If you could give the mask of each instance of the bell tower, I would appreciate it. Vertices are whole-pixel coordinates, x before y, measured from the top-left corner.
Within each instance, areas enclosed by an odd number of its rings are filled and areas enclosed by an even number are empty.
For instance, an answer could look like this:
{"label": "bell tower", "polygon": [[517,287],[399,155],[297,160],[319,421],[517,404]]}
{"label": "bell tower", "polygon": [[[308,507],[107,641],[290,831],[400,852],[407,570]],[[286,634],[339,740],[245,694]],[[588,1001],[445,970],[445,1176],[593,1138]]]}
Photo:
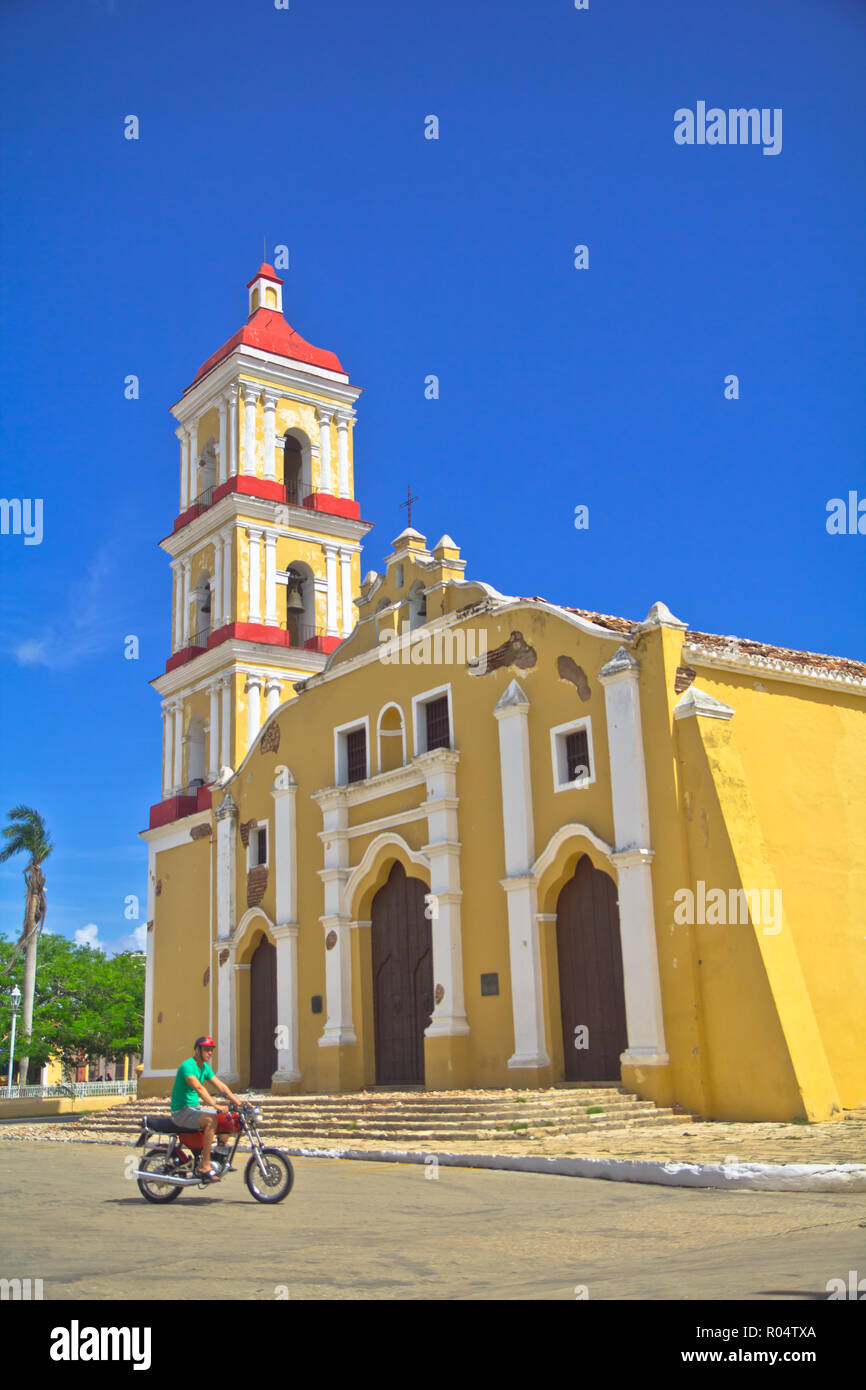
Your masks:
{"label": "bell tower", "polygon": [[248,283],[248,321],[200,369],[173,409],[180,445],[179,508],[170,534],[159,543],[170,557],[172,573],[171,650],[163,673],[151,682],[161,695],[164,726],[161,800],[150,809],[152,829],[210,807],[210,786],[224,765],[237,770],[270,712],[294,695],[293,684],[322,669],[331,651],[353,630],[361,575],[361,541],[371,527],[363,521],[354,495],[353,406],[359,395],[335,354],[307,343],[284,319],[282,304],[283,280],[264,262]]}

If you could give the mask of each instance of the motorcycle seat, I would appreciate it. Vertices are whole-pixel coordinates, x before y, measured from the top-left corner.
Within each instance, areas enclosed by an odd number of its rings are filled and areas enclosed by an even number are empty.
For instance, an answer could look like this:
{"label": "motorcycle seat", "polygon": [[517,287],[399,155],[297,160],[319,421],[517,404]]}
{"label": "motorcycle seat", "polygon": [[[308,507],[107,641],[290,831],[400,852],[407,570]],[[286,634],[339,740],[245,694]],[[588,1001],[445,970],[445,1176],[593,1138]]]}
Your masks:
{"label": "motorcycle seat", "polygon": [[142,1120],[142,1127],[154,1133],[173,1135],[179,1135],[185,1132],[176,1126],[170,1115],[160,1114],[145,1115]]}

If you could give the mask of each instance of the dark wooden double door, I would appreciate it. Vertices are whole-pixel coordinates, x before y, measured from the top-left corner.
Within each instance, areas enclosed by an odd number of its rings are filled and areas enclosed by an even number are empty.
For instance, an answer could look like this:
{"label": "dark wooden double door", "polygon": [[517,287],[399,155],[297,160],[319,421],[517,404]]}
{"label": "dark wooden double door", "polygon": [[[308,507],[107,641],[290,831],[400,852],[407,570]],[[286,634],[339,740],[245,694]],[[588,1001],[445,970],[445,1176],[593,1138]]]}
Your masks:
{"label": "dark wooden double door", "polygon": [[270,1089],[278,1063],[276,1046],[277,1006],[276,948],[263,936],[251,959],[250,971],[250,1087],[257,1089]]}
{"label": "dark wooden double door", "polygon": [[433,991],[432,933],[430,922],[425,916],[425,896],[428,890],[422,881],[407,876],[401,864],[395,862],[386,884],[374,896],[371,912],[372,971],[376,1080],[379,1085],[423,1084],[425,1078],[424,1059],[424,1032],[430,1021],[434,1004]]}
{"label": "dark wooden double door", "polygon": [[573,878],[562,888],[557,904],[557,947],[566,1080],[582,1081],[620,1081],[620,1054],[628,1047],[622,957],[616,884],[606,873],[596,869],[585,854],[579,861]]}

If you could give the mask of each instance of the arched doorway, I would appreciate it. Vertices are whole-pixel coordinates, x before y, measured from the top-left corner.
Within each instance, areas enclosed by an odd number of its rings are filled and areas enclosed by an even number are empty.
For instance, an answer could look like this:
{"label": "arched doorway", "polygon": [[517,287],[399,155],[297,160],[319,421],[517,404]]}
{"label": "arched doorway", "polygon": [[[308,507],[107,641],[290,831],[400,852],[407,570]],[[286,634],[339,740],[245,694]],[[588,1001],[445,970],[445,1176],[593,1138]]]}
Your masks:
{"label": "arched doorway", "polygon": [[273,1075],[278,1066],[276,1043],[277,1015],[276,948],[264,935],[250,960],[250,1088],[270,1090]]}
{"label": "arched doorway", "polygon": [[425,916],[426,885],[420,880],[408,877],[400,863],[394,863],[386,885],[375,894],[371,910],[371,935],[376,1082],[381,1085],[423,1084],[425,1078],[424,1061],[424,1032],[430,1022],[433,1006],[432,934],[429,920]]}
{"label": "arched doorway", "polygon": [[562,888],[557,903],[557,950],[566,1080],[580,1081],[620,1081],[620,1057],[628,1045],[622,958],[616,885],[609,875],[595,868],[587,855],[582,855],[572,879]]}

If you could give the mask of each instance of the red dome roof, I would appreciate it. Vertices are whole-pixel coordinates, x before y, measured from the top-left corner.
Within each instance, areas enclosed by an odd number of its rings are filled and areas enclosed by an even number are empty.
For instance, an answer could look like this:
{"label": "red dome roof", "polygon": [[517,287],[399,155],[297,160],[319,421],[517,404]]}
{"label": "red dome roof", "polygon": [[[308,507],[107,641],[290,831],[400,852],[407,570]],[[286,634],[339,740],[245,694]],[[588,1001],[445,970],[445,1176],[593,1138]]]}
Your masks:
{"label": "red dome roof", "polygon": [[[273,308],[260,307],[253,312],[245,325],[240,329],[215,353],[202,364],[188,390],[236,349],[247,346],[303,364],[314,366],[345,375],[345,371],[335,353],[313,346],[301,337],[288,323],[282,313]],[[284,284],[271,265],[263,262],[248,285],[248,290],[258,279],[265,278],[279,285]]]}

